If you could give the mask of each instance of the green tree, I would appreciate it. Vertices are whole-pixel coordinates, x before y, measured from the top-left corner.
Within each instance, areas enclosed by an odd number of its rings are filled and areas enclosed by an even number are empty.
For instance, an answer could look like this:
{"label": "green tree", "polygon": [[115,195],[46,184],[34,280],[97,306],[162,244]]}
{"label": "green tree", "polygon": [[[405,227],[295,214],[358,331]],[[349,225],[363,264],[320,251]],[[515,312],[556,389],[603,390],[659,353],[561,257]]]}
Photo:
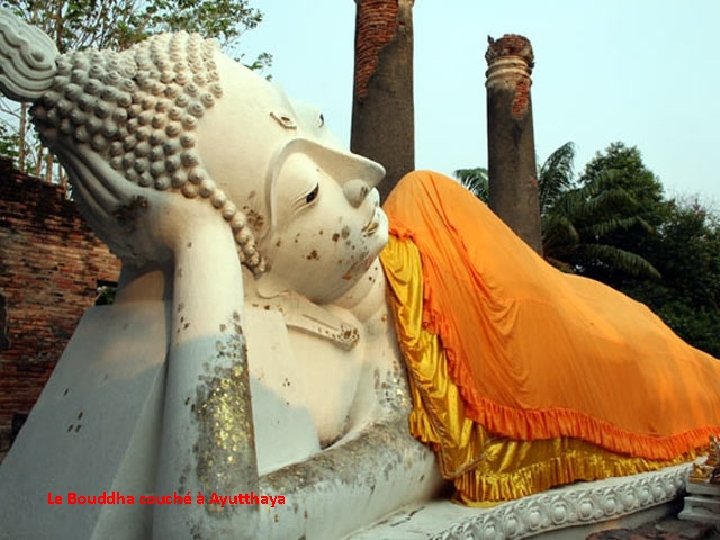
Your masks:
{"label": "green tree", "polygon": [[184,30],[216,38],[227,53],[232,53],[238,39],[244,31],[255,28],[262,20],[262,12],[250,6],[250,0],[155,0],[151,2],[139,2],[135,0],[107,0],[100,2],[93,0],[3,0],[2,5],[30,23],[40,28],[53,38],[59,51],[83,50],[92,47],[100,49],[107,48],[123,50],[151,35],[164,32]]}
{"label": "green tree", "polygon": [[537,173],[537,177],[539,185],[539,192],[541,217],[547,214],[554,207],[560,197],[566,192],[575,187],[574,174],[574,169],[575,147],[573,142],[567,142],[554,151],[540,166]]}
{"label": "green tree", "polygon": [[0,121],[0,155],[15,159],[18,155],[19,149],[19,138],[17,133],[13,126],[6,121]]}
{"label": "green tree", "polygon": [[575,185],[566,174],[570,169],[566,165],[555,166],[561,159],[547,159],[548,170],[560,169],[548,176],[539,175],[540,183],[551,180],[553,186],[560,186],[544,206],[543,223],[544,252],[549,261],[565,269],[598,279],[647,305],[687,342],[720,358],[720,220],[698,201],[680,202],[664,199],[661,183],[645,165],[637,148],[615,142],[588,163]]}
{"label": "green tree", "polygon": [[[151,35],[171,31],[185,30],[218,39],[225,52],[238,58],[238,40],[245,31],[256,27],[262,20],[262,12],[250,6],[250,0],[155,0],[151,2],[139,2],[135,0],[105,0],[101,2],[94,0],[3,0],[0,4],[31,24],[40,28],[53,39],[59,52],[91,48],[123,50]],[[46,177],[52,177],[52,155],[44,151],[27,129],[27,104],[16,105],[4,99],[0,101],[0,113],[6,126],[17,126],[8,133],[0,134],[0,151],[6,148],[16,149],[15,153],[5,154],[16,158],[18,169],[25,171],[34,168],[37,175],[43,160],[49,160]],[[271,64],[271,55],[263,53],[246,65],[252,69],[264,69]]]}
{"label": "green tree", "polygon": [[[544,257],[556,267],[597,279],[646,304],[685,341],[698,348],[720,358],[720,218],[697,200],[679,201],[665,199],[661,183],[645,165],[637,148],[615,142],[588,163],[579,178],[574,177],[574,145],[567,143],[551,154],[538,170],[540,193]],[[480,198],[487,197],[487,176],[484,168],[456,170],[455,176]]]}
{"label": "green tree", "polygon": [[[592,186],[596,181],[605,181],[608,188],[625,190],[635,201],[641,216],[652,225],[656,226],[663,222],[665,215],[661,208],[664,202],[662,185],[655,175],[643,163],[640,151],[635,146],[629,147],[621,142],[616,142],[609,145],[604,152],[598,152],[595,156],[586,166],[579,179],[580,185]],[[614,172],[611,179],[604,178],[609,170]]]}
{"label": "green tree", "polygon": [[[573,180],[574,147],[569,142],[554,152],[542,166],[539,178],[542,199],[543,251],[547,260],[561,269],[572,271],[612,284],[625,275],[659,278],[659,271],[636,250],[640,240],[654,232],[653,224],[660,224],[656,214],[661,205],[662,188],[650,171],[646,169],[636,148],[627,148],[621,143],[614,143],[603,153],[598,153],[577,181]],[[648,189],[649,182],[655,190]],[[639,201],[637,194],[644,195]]]}
{"label": "green tree", "polygon": [[657,234],[649,238],[643,246],[645,256],[661,273],[663,279],[650,281],[636,278],[626,278],[617,285],[620,290],[649,306],[656,313],[679,335],[694,346],[720,358],[720,221],[717,216],[706,210],[700,201],[695,200],[687,202],[668,201],[664,222],[658,228]]}
{"label": "green tree", "polygon": [[631,249],[619,246],[614,239],[618,234],[639,230],[652,235],[653,229],[639,214],[637,202],[627,191],[613,186],[614,171],[609,171],[589,185],[562,192],[543,217],[543,248],[546,259],[560,268],[610,282],[618,275],[638,275],[657,278],[660,274],[646,259]]}
{"label": "green tree", "polygon": [[[568,142],[553,152],[539,168],[537,174],[540,190],[540,207],[542,215],[552,207],[559,194],[573,187],[573,164],[575,151],[573,142]],[[454,170],[453,175],[477,197],[489,205],[489,188],[488,169],[481,167]]]}
{"label": "green tree", "polygon": [[461,184],[474,194],[474,195],[487,204],[489,204],[489,189],[488,172],[486,168],[476,167],[478,168],[466,169],[459,169],[453,172],[453,175],[459,180]]}

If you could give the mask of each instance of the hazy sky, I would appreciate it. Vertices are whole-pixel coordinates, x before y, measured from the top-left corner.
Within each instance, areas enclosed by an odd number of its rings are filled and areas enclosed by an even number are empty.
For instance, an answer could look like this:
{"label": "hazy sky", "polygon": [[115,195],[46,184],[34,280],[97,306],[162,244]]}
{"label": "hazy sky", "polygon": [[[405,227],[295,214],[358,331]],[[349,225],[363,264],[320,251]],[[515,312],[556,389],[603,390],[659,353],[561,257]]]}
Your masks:
{"label": "hazy sky", "polygon": [[[531,40],[536,55],[532,86],[536,151],[542,161],[561,144],[571,140],[577,145],[576,171],[580,172],[595,153],[616,140],[639,147],[646,165],[658,176],[669,194],[700,195],[704,201],[717,206],[720,194],[720,0],[516,0],[509,2],[470,0],[417,0],[414,7],[416,167],[450,173],[456,169],[487,165],[485,81],[487,36],[499,37],[506,33],[523,34]],[[272,77],[292,98],[313,103],[323,108],[327,123],[349,147],[351,117],[355,2],[351,0],[255,0],[252,4],[265,12],[265,19],[258,28],[242,36],[241,49],[251,56],[263,51],[273,54]]]}

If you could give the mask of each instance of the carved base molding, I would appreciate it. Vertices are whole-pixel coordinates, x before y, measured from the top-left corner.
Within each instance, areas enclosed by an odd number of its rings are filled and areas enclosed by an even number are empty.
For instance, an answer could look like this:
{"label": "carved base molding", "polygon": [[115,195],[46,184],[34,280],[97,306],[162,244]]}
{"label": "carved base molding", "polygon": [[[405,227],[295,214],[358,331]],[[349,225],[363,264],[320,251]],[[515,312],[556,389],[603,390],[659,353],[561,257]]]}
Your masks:
{"label": "carved base molding", "polygon": [[566,486],[489,508],[468,508],[445,501],[404,508],[371,526],[346,537],[356,540],[371,539],[421,539],[454,540],[464,539],[482,540],[521,539],[560,529],[583,526],[617,519],[672,501],[684,489],[691,463],[648,473]]}

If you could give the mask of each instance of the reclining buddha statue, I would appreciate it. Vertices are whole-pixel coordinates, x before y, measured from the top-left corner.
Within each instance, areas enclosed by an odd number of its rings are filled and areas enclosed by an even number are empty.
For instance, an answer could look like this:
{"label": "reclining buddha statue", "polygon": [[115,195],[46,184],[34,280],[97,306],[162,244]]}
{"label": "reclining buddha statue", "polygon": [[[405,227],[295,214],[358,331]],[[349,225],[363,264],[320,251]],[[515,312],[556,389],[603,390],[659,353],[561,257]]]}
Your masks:
{"label": "reclining buddha statue", "polygon": [[[328,131],[318,110],[289,100],[281,90],[220,52],[212,42],[184,33],[158,35],[123,52],[89,51],[58,54],[49,38],[5,12],[0,16],[0,90],[13,99],[33,102],[31,115],[40,137],[69,172],[75,201],[91,228],[123,262],[116,304],[103,309],[121,319],[149,302],[162,306],[162,415],[147,431],[160,433],[156,457],[133,457],[153,493],[282,494],[287,504],[275,506],[202,504],[155,506],[136,537],[113,530],[116,538],[336,538],[409,503],[445,496],[452,483],[457,501],[477,505],[507,501],[563,484],[639,473],[690,461],[720,427],[720,363],[682,342],[645,307],[598,283],[555,271],[507,228],[491,211],[457,183],[433,172],[414,172],[401,181],[381,209],[375,187],[385,173],[380,165],[346,151]],[[15,518],[26,531],[33,519]],[[53,377],[68,363],[63,356]],[[114,347],[112,334],[102,346]],[[112,428],[104,436],[112,446]]]}

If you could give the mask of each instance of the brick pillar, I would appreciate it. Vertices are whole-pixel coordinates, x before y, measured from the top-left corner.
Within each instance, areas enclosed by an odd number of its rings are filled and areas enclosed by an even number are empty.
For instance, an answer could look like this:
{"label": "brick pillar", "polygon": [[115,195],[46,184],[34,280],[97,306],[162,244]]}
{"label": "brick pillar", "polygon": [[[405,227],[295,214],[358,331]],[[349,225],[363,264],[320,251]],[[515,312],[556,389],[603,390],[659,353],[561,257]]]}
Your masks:
{"label": "brick pillar", "polygon": [[414,169],[414,131],[412,11],[414,0],[356,0],[355,59],[351,148],[353,152],[366,156],[382,164],[387,169],[386,177],[378,187],[382,202],[401,177]]}
{"label": "brick pillar", "polygon": [[486,58],[488,65],[486,85],[487,93],[488,162],[490,207],[519,236],[536,251],[542,255],[542,242],[539,203],[539,190],[536,173],[531,96],[531,74],[533,66],[533,54],[530,42],[527,38],[517,35],[505,35],[496,41],[490,37]]}

